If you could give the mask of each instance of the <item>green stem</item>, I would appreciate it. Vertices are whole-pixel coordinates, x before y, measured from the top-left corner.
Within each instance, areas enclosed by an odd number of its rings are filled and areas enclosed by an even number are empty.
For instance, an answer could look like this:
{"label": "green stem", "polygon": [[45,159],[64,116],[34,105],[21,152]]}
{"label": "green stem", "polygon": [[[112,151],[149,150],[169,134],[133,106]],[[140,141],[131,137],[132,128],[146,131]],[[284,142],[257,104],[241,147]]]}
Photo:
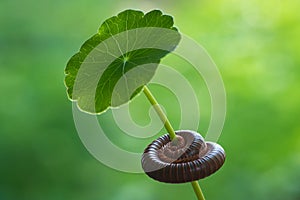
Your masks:
{"label": "green stem", "polygon": [[150,102],[153,106],[154,108],[161,120],[164,124],[164,126],[169,134],[169,135],[171,139],[172,140],[176,138],[176,135],[174,130],[165,114],[162,109],[159,105],[155,98],[150,91],[147,86],[144,86],[144,90],[143,91],[146,96]]}
{"label": "green stem", "polygon": [[195,181],[191,182],[192,185],[195,193],[198,199],[199,200],[205,200],[205,199],[199,184],[198,181]]}
{"label": "green stem", "polygon": [[[153,106],[154,108],[161,120],[164,124],[164,126],[167,131],[168,132],[171,139],[172,140],[176,138],[176,134],[167,117],[160,106],[159,105],[157,101],[150,91],[147,86],[144,86],[144,87],[143,91],[147,98]],[[191,183],[198,200],[205,200],[205,199],[199,184],[198,181],[193,181]]]}

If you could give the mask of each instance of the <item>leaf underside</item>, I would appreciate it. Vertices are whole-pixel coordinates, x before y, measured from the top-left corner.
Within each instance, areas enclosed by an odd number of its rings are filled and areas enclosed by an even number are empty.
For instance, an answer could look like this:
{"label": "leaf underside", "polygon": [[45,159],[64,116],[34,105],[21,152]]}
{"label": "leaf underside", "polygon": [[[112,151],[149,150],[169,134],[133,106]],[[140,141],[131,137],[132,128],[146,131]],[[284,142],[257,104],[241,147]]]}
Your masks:
{"label": "leaf underside", "polygon": [[70,58],[65,69],[65,84],[67,88],[67,93],[70,99],[76,101],[80,109],[87,112],[100,114],[110,107],[117,107],[127,102],[138,94],[147,83],[151,80],[160,61],[160,59],[173,50],[178,44],[180,40],[180,35],[175,27],[173,27],[173,20],[171,16],[163,15],[161,11],[155,10],[149,12],[145,14],[143,12],[134,10],[125,10],[117,15],[108,19],[102,24],[97,33],[90,38],[81,46],[80,51]]}

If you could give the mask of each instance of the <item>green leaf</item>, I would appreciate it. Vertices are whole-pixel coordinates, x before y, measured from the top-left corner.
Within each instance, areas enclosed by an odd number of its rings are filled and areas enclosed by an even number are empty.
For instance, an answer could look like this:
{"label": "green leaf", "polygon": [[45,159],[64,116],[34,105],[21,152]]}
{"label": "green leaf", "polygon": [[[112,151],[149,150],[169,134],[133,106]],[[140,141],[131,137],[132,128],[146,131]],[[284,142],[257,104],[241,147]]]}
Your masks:
{"label": "green leaf", "polygon": [[85,42],[80,49],[69,61],[65,69],[65,83],[68,95],[71,100],[77,101],[77,105],[84,111],[91,113],[101,113],[110,107],[117,107],[129,101],[138,94],[147,83],[151,80],[160,61],[160,59],[173,50],[178,44],[180,40],[180,35],[175,27],[173,27],[173,20],[171,16],[163,15],[161,11],[155,10],[149,12],[145,14],[141,11],[129,10],[125,10],[117,15],[108,19],[102,24],[97,33]]}

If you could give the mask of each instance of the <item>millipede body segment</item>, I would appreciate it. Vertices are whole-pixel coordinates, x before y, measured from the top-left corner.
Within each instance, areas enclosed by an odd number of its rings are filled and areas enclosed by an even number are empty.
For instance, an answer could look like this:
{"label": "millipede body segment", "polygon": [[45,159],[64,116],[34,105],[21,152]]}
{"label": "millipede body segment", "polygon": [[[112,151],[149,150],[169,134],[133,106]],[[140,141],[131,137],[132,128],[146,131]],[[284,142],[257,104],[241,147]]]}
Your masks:
{"label": "millipede body segment", "polygon": [[216,172],[224,164],[225,158],[225,151],[219,144],[211,142],[205,142],[202,136],[196,132],[188,130],[175,131],[177,136],[172,142],[168,134],[162,136],[155,140],[146,148],[142,157],[142,168],[148,176],[160,182],[173,183],[183,183],[198,180],[206,177]]}

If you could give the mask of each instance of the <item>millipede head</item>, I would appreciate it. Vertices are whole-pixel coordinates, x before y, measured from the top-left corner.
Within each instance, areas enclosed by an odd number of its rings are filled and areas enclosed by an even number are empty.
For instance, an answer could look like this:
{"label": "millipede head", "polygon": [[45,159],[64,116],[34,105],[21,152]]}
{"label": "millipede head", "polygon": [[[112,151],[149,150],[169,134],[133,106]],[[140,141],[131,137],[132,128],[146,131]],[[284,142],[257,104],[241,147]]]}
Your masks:
{"label": "millipede head", "polygon": [[173,183],[183,183],[198,180],[206,177],[216,172],[224,164],[225,158],[225,152],[223,148],[216,143],[210,142],[205,142],[202,136],[196,132],[188,130],[181,130],[176,132],[177,137],[175,142],[170,140],[168,133],[155,140],[146,148],[142,157],[142,168],[148,176],[160,182]]}

